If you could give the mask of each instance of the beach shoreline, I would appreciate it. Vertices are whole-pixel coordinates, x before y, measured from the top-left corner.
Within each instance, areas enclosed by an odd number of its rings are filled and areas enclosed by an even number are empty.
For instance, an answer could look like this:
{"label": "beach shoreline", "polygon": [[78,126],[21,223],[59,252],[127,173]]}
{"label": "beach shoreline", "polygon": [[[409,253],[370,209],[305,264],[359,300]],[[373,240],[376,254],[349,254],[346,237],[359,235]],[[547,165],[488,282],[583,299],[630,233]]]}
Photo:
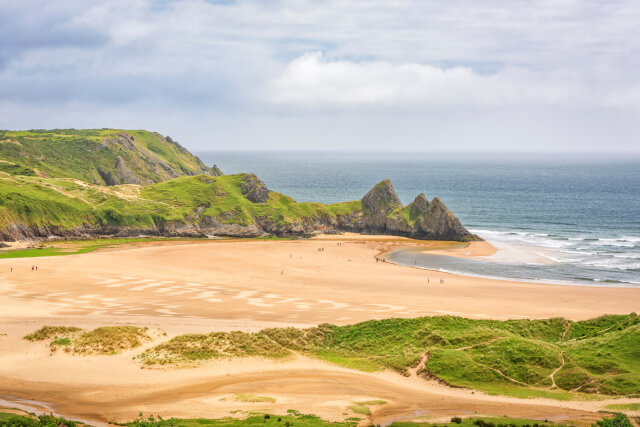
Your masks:
{"label": "beach shoreline", "polygon": [[[435,420],[469,411],[490,415],[568,417],[590,425],[607,401],[563,401],[492,396],[468,389],[455,389],[420,378],[408,378],[391,371],[370,373],[341,368],[327,362],[302,356],[286,361],[259,359],[218,360],[190,368],[143,369],[131,358],[141,351],[129,351],[117,356],[75,356],[61,352],[51,353],[47,344],[21,339],[44,325],[77,326],[86,329],[112,325],[137,325],[165,331],[168,339],[179,334],[237,330],[253,332],[269,327],[292,326],[302,328],[325,323],[344,325],[378,319],[449,315],[480,319],[535,319],[559,317],[580,321],[606,314],[624,314],[640,311],[640,289],[623,288],[575,287],[485,279],[419,270],[377,261],[375,256],[393,249],[421,247],[465,252],[465,246],[450,242],[424,242],[390,236],[333,235],[303,240],[222,240],[198,242],[153,242],[101,249],[88,254],[0,260],[0,394],[44,402],[65,416],[102,421],[135,419],[139,412],[181,417],[226,416],[234,410],[264,410],[278,414],[294,409],[332,420],[344,419],[345,408],[359,400],[382,399],[390,403],[374,411],[372,420],[380,422],[429,408]],[[237,393],[253,393],[277,399],[273,404],[242,403],[227,398]],[[487,245],[472,245],[476,253],[487,253]]]}

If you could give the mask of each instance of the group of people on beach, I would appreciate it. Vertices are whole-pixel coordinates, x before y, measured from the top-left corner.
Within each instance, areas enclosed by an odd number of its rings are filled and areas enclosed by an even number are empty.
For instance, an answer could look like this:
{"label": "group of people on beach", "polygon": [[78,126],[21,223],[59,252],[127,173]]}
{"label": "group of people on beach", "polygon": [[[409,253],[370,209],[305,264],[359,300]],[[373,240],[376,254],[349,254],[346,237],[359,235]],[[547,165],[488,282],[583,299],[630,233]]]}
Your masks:
{"label": "group of people on beach", "polygon": [[[32,265],[31,271],[32,269],[32,271],[36,271],[38,270],[38,266],[36,265]],[[10,267],[10,272],[13,272],[13,267]]]}
{"label": "group of people on beach", "polygon": [[[376,255],[375,260],[376,258],[376,262],[386,262],[386,259],[384,258],[378,258]],[[445,284],[444,279],[439,279],[439,283],[441,284]],[[427,278],[427,284],[431,283],[430,282],[430,278],[428,276]],[[414,263],[415,265],[416,261],[414,258]]]}

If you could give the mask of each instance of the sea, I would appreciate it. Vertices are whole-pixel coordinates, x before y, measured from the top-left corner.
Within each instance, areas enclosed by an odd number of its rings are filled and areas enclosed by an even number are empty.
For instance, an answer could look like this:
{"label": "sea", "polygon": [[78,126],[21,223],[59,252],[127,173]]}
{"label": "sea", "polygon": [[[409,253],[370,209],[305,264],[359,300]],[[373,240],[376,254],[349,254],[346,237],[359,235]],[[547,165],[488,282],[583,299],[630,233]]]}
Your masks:
{"label": "sea", "polygon": [[458,153],[266,152],[197,152],[205,163],[218,165],[225,174],[253,171],[272,190],[287,194],[298,201],[330,203],[359,199],[379,181],[389,177],[403,203],[408,204],[421,192],[429,198],[439,197],[468,229],[494,245],[498,250],[496,255],[482,259],[457,258],[413,251],[402,251],[392,254],[392,261],[416,267],[476,276],[577,285],[619,286],[632,287],[640,286],[640,156],[555,154]]}

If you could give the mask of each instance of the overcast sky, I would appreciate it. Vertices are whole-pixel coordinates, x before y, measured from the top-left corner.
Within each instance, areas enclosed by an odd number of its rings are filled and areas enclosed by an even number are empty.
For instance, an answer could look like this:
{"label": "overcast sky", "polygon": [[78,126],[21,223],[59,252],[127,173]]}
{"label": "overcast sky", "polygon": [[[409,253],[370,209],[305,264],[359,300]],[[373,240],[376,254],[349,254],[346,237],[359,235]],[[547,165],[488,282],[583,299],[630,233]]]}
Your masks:
{"label": "overcast sky", "polygon": [[256,0],[100,0],[0,0],[0,129],[111,127],[154,130],[169,135],[193,150],[248,149],[486,151],[640,151],[640,3],[636,0],[519,0],[467,1],[389,0],[380,1]]}

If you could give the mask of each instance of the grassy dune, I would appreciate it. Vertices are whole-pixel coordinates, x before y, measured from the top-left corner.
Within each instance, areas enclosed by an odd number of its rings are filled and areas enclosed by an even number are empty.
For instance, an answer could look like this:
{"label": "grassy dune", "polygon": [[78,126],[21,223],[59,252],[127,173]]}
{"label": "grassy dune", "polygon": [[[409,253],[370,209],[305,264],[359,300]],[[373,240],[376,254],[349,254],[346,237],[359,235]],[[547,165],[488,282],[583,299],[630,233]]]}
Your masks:
{"label": "grassy dune", "polygon": [[640,395],[640,320],[636,314],[610,316],[579,322],[562,319],[497,321],[491,320],[475,320],[449,316],[379,320],[347,326],[322,325],[308,329],[283,328],[267,329],[257,333],[216,333],[208,335],[183,335],[148,350],[138,358],[148,365],[161,364],[189,363],[218,358],[262,355],[273,358],[285,357],[293,351],[320,358],[349,368],[372,371],[390,368],[408,376],[414,371],[419,375],[437,378],[452,386],[473,388],[491,393],[528,397],[540,396],[567,399],[599,394],[612,395]]}
{"label": "grassy dune", "polygon": [[234,332],[217,332],[209,334],[190,334],[177,336],[166,342],[154,347],[138,356],[141,361],[148,365],[157,365],[187,363],[220,358],[260,356],[270,358],[281,358],[290,355],[290,351],[263,334],[248,333],[238,331]]}
{"label": "grassy dune", "polygon": [[84,331],[78,327],[56,326],[45,326],[23,338],[30,341],[43,341],[50,340],[49,345],[52,351],[59,349],[77,354],[91,354],[108,355],[117,354],[123,351],[136,348],[151,339],[147,328],[141,328],[133,326],[114,326],[97,328],[91,331]]}

